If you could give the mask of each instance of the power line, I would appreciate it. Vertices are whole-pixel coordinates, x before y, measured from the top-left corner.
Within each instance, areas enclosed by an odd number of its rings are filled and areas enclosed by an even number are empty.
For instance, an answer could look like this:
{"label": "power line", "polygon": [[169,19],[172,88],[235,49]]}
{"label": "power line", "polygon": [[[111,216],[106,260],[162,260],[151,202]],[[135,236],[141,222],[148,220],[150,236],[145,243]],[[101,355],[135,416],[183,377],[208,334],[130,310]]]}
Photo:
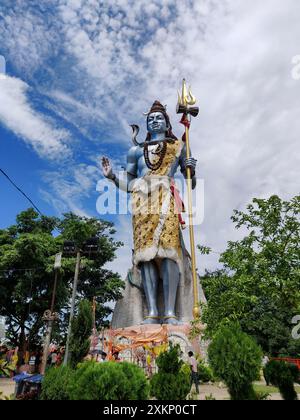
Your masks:
{"label": "power line", "polygon": [[[9,176],[5,171],[0,168],[0,171],[7,179],[13,186],[15,188],[26,198],[38,213],[42,216],[44,216],[43,214],[30,198],[27,195],[22,189],[18,187],[15,183]],[[61,232],[55,227],[54,230],[55,231],[59,233]]]}
{"label": "power line", "polygon": [[14,182],[8,175],[5,171],[0,168],[0,171],[7,179],[13,186],[15,188],[26,198],[40,215],[43,216],[42,212],[41,212],[31,199],[27,196],[25,192],[14,183]]}

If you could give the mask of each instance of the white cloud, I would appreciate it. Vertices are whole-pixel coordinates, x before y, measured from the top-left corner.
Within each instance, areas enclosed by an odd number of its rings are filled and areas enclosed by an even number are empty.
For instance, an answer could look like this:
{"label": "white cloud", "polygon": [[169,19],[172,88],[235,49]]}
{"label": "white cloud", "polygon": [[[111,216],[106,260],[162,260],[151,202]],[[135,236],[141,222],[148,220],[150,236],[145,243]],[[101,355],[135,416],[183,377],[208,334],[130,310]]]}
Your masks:
{"label": "white cloud", "polygon": [[[76,130],[87,140],[93,143],[99,143],[101,140],[100,136],[103,132],[103,126],[106,126],[106,130],[109,134],[106,139],[106,142],[114,142],[113,133],[116,129],[114,119],[111,119],[110,114],[105,110],[93,105],[93,100],[86,103],[75,98],[76,97],[63,91],[54,89],[53,91],[47,91],[43,90],[40,92],[44,95],[45,101],[45,106],[61,119],[60,124],[66,123],[67,124]],[[73,142],[74,147],[78,143],[78,139]],[[75,133],[73,137],[77,137]]]}
{"label": "white cloud", "polygon": [[93,165],[81,164],[77,165],[71,165],[67,172],[64,167],[60,170],[48,172],[43,175],[43,181],[47,184],[47,189],[43,188],[41,193],[45,200],[51,204],[56,210],[60,214],[71,212],[81,216],[90,217],[91,215],[85,208],[84,204],[85,200],[89,199],[92,193],[95,192],[96,184],[100,176],[99,168]]}
{"label": "white cloud", "polygon": [[18,71],[27,74],[32,74],[43,66],[49,55],[54,54],[60,46],[58,30],[54,18],[50,25],[46,23],[45,19],[49,5],[53,8],[53,0],[45,0],[36,4],[33,2],[25,2],[22,0],[16,0],[13,2],[9,1],[0,3],[0,39],[5,40],[4,45],[5,50],[8,52],[11,63]]}
{"label": "white cloud", "polygon": [[27,97],[27,93],[29,86],[24,82],[19,79],[6,76],[0,79],[0,122],[31,146],[39,155],[50,159],[65,158],[70,155],[70,151],[66,143],[68,135],[66,130],[60,130],[55,128],[50,120],[48,120],[41,114],[34,110],[31,106]]}
{"label": "white cloud", "polygon": [[[154,30],[150,37],[146,32],[147,19],[144,13],[149,2],[116,2],[114,13],[109,2],[103,2],[100,7],[97,2],[85,1],[83,7],[77,9],[77,17],[70,25],[66,19],[64,26],[69,41],[68,50],[77,57],[79,64],[89,75],[95,89],[95,95],[100,98],[108,109],[117,109],[128,120],[135,118],[141,122],[140,114],[156,97],[168,104],[174,121],[179,121],[175,114],[175,91],[183,75],[189,79],[198,98],[201,110],[200,119],[193,121],[192,132],[193,153],[199,160],[199,176],[204,177],[206,182],[206,217],[196,241],[209,244],[217,251],[223,251],[227,240],[236,238],[238,234],[233,228],[230,219],[233,208],[241,208],[255,196],[266,197],[275,193],[287,198],[299,192],[299,176],[300,160],[298,143],[300,128],[297,116],[299,112],[299,86],[290,76],[290,58],[299,52],[297,41],[300,37],[300,4],[290,0],[284,3],[278,0],[260,2],[230,0],[222,3],[213,1],[193,2],[176,1],[165,4],[163,14],[169,17],[158,27],[150,23]],[[99,22],[94,37],[81,17],[89,10],[98,13]],[[162,16],[160,2],[153,2],[153,10],[148,10],[149,22]],[[215,253],[212,257],[199,257],[199,268],[214,265],[217,257]],[[111,27],[107,15],[113,12],[123,25]],[[64,0],[61,10],[66,12],[70,7],[69,2]],[[177,133],[183,129],[175,125]]]}
{"label": "white cloud", "polygon": [[[198,99],[201,111],[199,118],[193,121],[191,135],[193,152],[199,163],[198,174],[205,179],[206,188],[205,201],[206,219],[197,234],[197,241],[211,245],[215,251],[223,251],[228,239],[236,238],[238,234],[233,228],[230,219],[233,208],[242,208],[255,196],[266,197],[276,192],[286,198],[299,193],[300,158],[299,151],[299,104],[300,82],[292,79],[292,57],[300,54],[300,3],[293,0],[227,0],[222,2],[215,0],[163,0],[153,0],[150,7],[149,0],[117,0],[113,2],[106,0],[58,0],[59,5],[54,27],[58,30],[65,61],[73,64],[66,76],[60,72],[61,83],[53,70],[52,89],[61,91],[53,110],[91,136],[88,126],[91,108],[97,110],[104,118],[98,123],[106,132],[111,131],[116,143],[128,141],[130,134],[127,130],[128,123],[144,123],[141,113],[157,98],[168,105],[176,133],[183,133],[175,113],[176,91],[183,76],[189,80]],[[37,45],[41,42],[41,53],[36,56],[44,59],[54,53],[49,35],[42,37],[48,22],[38,19],[38,35],[32,37],[32,50],[38,52]],[[199,268],[213,267],[216,262],[216,253],[211,257],[199,257]],[[30,39],[31,27],[24,26],[21,39]],[[73,197],[79,194],[72,186],[67,194],[70,206]],[[20,49],[20,42],[11,30],[12,42]],[[84,208],[84,201],[80,201],[80,208]],[[94,116],[90,119],[94,128]]]}
{"label": "white cloud", "polygon": [[131,267],[132,259],[133,239],[131,233],[128,233],[132,231],[132,224],[130,216],[120,216],[117,223],[115,227],[117,232],[116,236],[117,240],[123,242],[124,246],[118,249],[116,253],[116,259],[112,262],[107,264],[107,268],[114,271],[118,271],[124,280],[127,275],[128,271]]}

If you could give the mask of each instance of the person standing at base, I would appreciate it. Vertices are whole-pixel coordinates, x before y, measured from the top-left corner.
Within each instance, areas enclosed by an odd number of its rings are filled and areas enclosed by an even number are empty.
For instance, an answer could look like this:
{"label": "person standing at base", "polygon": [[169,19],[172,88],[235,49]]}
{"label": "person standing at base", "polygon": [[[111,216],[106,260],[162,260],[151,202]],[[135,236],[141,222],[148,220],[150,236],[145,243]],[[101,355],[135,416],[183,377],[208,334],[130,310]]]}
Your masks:
{"label": "person standing at base", "polygon": [[198,370],[198,363],[195,357],[194,358],[194,354],[191,350],[188,354],[189,358],[189,363],[191,370],[191,387],[194,383],[195,385],[197,394],[199,394],[199,389]]}

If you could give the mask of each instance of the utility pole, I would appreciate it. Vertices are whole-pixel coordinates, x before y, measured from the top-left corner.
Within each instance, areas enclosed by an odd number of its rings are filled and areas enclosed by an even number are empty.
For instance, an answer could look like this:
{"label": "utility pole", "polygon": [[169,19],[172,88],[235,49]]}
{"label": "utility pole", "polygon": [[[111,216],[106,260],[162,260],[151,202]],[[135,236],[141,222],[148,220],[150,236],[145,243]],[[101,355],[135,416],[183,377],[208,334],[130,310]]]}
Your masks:
{"label": "utility pole", "polygon": [[74,316],[75,308],[75,304],[77,292],[79,276],[80,267],[81,259],[81,251],[77,249],[76,263],[75,274],[74,278],[72,296],[70,313],[68,330],[66,346],[64,360],[64,365],[65,367],[68,363],[70,355],[70,342],[72,327],[72,323]]}
{"label": "utility pole", "polygon": [[104,331],[105,331],[103,327],[102,332],[102,352],[104,352],[104,339],[105,339],[104,335]]}
{"label": "utility pole", "polygon": [[92,303],[93,312],[93,334],[92,347],[94,352],[95,352],[98,342],[97,334],[96,323],[96,298],[94,295],[93,300],[93,305]]}
{"label": "utility pole", "polygon": [[68,364],[70,357],[70,342],[72,330],[72,322],[74,317],[75,309],[76,298],[78,285],[80,268],[81,261],[81,257],[85,256],[89,259],[95,258],[98,253],[99,249],[99,239],[96,237],[87,240],[84,242],[82,251],[73,241],[66,241],[64,245],[64,253],[66,256],[73,257],[76,255],[76,264],[71,303],[70,314],[67,337],[65,353],[63,365],[65,366]]}
{"label": "utility pole", "polygon": [[62,254],[60,253],[56,255],[54,267],[55,273],[55,278],[54,283],[50,310],[45,311],[43,318],[44,321],[47,322],[47,330],[44,343],[43,355],[41,373],[43,376],[45,373],[50,345],[53,326],[54,322],[59,319],[59,315],[54,312],[57,287],[58,278],[59,270],[61,267],[61,262]]}

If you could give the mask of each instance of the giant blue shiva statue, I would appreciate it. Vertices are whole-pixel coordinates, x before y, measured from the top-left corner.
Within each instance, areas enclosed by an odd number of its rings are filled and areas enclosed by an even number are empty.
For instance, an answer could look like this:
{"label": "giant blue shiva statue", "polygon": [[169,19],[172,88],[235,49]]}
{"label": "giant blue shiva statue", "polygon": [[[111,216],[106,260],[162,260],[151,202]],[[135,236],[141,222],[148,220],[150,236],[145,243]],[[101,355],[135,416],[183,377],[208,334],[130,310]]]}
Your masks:
{"label": "giant blue shiva statue", "polygon": [[[133,126],[133,138],[134,146],[129,150],[127,158],[127,177],[125,181],[116,175],[108,158],[104,157],[102,163],[104,176],[114,182],[117,187],[132,194],[134,247],[133,261],[134,267],[140,271],[142,282],[142,286],[146,299],[148,312],[143,320],[143,324],[168,324],[177,325],[180,321],[176,314],[176,300],[181,277],[185,274],[183,260],[187,252],[184,245],[181,229],[184,223],[181,218],[181,201],[174,182],[175,175],[179,168],[185,179],[187,175],[187,168],[191,169],[193,189],[196,185],[195,169],[197,161],[192,157],[187,159],[186,146],[183,140],[176,138],[172,131],[170,120],[165,108],[159,101],[155,101],[147,115],[147,137],[144,143],[138,143],[137,138],[139,126]],[[164,314],[160,314],[158,302],[159,298],[158,294],[160,281],[162,282]]]}

